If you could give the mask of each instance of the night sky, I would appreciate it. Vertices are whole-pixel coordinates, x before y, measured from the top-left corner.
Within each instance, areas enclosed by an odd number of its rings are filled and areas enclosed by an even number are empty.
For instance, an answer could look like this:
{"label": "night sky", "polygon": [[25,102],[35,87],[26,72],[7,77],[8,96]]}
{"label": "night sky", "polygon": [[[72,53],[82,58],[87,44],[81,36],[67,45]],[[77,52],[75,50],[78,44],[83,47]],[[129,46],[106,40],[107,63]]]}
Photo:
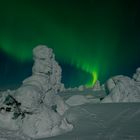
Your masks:
{"label": "night sky", "polygon": [[0,89],[7,88],[13,88],[21,84],[22,80],[31,75],[31,69],[33,64],[32,55],[32,50],[36,45],[43,44],[47,45],[49,47],[53,48],[56,58],[62,67],[63,71],[63,76],[62,80],[67,87],[77,86],[82,84],[87,85],[92,85],[98,78],[102,83],[112,76],[122,74],[130,76],[134,73],[136,68],[140,66],[140,4],[139,0],[70,0],[1,0],[0,3]]}

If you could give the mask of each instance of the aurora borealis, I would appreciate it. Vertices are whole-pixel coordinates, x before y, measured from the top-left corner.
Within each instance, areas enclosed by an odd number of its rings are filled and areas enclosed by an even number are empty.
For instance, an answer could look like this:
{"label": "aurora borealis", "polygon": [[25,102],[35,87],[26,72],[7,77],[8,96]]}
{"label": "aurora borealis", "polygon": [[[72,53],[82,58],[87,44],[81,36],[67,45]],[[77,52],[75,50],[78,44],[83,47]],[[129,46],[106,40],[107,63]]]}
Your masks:
{"label": "aurora borealis", "polygon": [[131,76],[131,75],[139,65],[140,55],[140,17],[139,13],[140,9],[138,0],[86,0],[77,1],[55,0],[11,0],[0,1],[0,59],[0,85],[4,85],[9,81],[8,85],[13,82],[17,83],[31,73],[32,61],[32,48],[39,44],[44,44],[53,49],[59,62],[62,66],[63,72],[63,82],[68,86],[78,86],[79,84],[92,85],[95,81],[97,79],[104,81],[111,76],[118,74],[123,74]]}

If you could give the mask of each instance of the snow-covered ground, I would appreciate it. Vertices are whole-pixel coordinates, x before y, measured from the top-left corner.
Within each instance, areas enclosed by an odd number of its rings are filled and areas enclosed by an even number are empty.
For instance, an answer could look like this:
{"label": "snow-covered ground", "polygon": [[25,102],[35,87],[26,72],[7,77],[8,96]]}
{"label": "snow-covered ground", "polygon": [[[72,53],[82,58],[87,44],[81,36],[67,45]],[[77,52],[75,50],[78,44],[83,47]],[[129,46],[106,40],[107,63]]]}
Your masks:
{"label": "snow-covered ground", "polygon": [[107,95],[106,94],[104,90],[100,90],[94,91],[95,90],[88,88],[90,89],[85,89],[82,91],[74,90],[76,91],[66,91],[58,93],[58,95],[59,95],[65,100],[71,97],[71,96],[78,95],[91,96],[93,98],[97,98],[95,99],[99,98],[103,98]]}
{"label": "snow-covered ground", "polygon": [[12,131],[5,129],[0,128],[0,140],[32,140],[32,139],[24,135],[19,132],[15,131]]}
{"label": "snow-covered ground", "polygon": [[[38,139],[41,140],[140,140],[140,103],[107,103],[105,104],[87,104],[71,108],[65,115],[68,121],[73,123],[74,125],[74,129],[70,132],[57,136],[48,138]],[[13,133],[13,131],[1,130],[0,131],[0,140],[28,140],[28,138],[24,136],[23,137],[19,137],[17,133]]]}
{"label": "snow-covered ground", "polygon": [[73,123],[75,128],[71,132],[58,136],[39,140],[140,140],[140,103],[110,103],[106,104],[88,104],[72,108],[68,111],[66,115],[68,120],[69,121]]}

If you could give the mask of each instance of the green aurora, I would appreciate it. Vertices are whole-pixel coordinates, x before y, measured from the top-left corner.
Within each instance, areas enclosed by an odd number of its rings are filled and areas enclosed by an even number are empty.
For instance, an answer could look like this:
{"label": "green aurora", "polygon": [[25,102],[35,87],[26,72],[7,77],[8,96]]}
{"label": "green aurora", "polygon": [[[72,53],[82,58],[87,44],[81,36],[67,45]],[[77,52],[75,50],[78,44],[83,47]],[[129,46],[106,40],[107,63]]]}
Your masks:
{"label": "green aurora", "polygon": [[[124,45],[122,37],[125,31],[128,27],[134,28],[132,24],[125,25],[127,22],[127,16],[126,11],[130,8],[133,18],[133,14],[137,14],[135,10],[133,10],[137,7],[127,7],[134,4],[127,0],[127,5],[125,1],[115,0],[102,1],[94,0],[73,1],[68,1],[60,0],[61,1],[54,0],[50,1],[46,0],[35,1],[29,0],[20,1],[16,0],[11,1],[6,0],[0,3],[0,50],[4,52],[15,59],[21,63],[24,63],[32,61],[32,50],[36,45],[41,44],[45,44],[53,49],[59,62],[68,64],[82,70],[91,75],[90,81],[85,81],[85,85],[91,86],[95,83],[97,79],[100,79],[106,75],[112,75],[117,73],[109,73],[115,69],[120,64],[120,66],[124,64],[128,65],[131,64],[125,60],[130,59],[128,56],[133,53],[131,49],[128,49]],[[122,60],[124,52],[125,48],[127,50],[127,54],[125,54],[125,58]],[[137,55],[132,59],[137,60]],[[135,41],[132,37],[131,41],[132,43]],[[137,46],[132,49],[136,50]],[[133,20],[135,21],[135,17]]]}

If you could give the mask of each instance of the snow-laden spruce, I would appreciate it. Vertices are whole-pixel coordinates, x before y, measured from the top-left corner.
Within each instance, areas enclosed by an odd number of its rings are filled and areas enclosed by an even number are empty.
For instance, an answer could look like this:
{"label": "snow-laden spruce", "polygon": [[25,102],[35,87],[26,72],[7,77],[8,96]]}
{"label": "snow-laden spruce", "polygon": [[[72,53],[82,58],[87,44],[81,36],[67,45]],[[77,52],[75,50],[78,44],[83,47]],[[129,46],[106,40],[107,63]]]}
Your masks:
{"label": "snow-laden spruce", "polygon": [[106,87],[109,94],[108,96],[103,99],[102,103],[115,102],[140,102],[140,69],[139,67],[136,71],[136,73],[134,74],[132,79],[126,76],[121,75],[110,78],[106,83]]}
{"label": "snow-laden spruce", "polygon": [[133,78],[135,81],[135,83],[136,81],[139,86],[140,82],[140,68],[138,68],[137,67],[136,72],[133,76]]}
{"label": "snow-laden spruce", "polygon": [[67,122],[63,116],[64,112],[68,109],[68,104],[67,106],[60,96],[56,95],[57,92],[63,90],[64,86],[61,82],[61,69],[59,65],[55,60],[55,57],[52,50],[46,46],[40,45],[33,49],[33,53],[34,63],[32,70],[32,75],[23,81],[22,85],[17,90],[13,91],[8,91],[2,94],[0,100],[0,127],[5,129],[12,130],[17,130],[30,137],[34,138],[38,138],[54,136],[68,131],[72,130],[73,126]]}

